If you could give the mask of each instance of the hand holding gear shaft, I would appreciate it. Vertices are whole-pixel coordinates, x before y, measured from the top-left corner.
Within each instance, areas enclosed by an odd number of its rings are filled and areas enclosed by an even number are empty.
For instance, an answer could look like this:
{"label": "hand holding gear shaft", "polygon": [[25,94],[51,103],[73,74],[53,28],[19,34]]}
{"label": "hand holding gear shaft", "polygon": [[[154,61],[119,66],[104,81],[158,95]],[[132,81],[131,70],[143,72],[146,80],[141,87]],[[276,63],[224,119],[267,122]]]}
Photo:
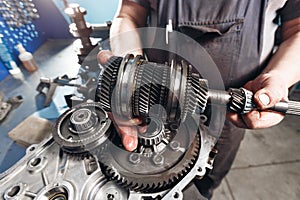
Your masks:
{"label": "hand holding gear shaft", "polygon": [[[253,93],[243,88],[236,89],[232,88],[227,91],[213,90],[209,90],[207,80],[201,78],[199,74],[192,72],[192,66],[183,61],[179,64],[170,66],[146,61],[140,56],[128,55],[124,58],[112,56],[105,66],[105,69],[100,77],[96,95],[107,111],[115,111],[118,115],[129,119],[135,117],[145,118],[149,116],[150,110],[154,105],[161,105],[165,111],[165,117],[168,122],[175,121],[184,120],[188,114],[192,114],[196,112],[200,113],[204,112],[208,103],[226,105],[229,112],[244,114],[257,107],[253,99]],[[278,103],[273,107],[269,109],[286,114],[300,115],[300,102],[290,101],[283,101]],[[163,113],[161,108],[157,108],[154,112],[162,117]]]}

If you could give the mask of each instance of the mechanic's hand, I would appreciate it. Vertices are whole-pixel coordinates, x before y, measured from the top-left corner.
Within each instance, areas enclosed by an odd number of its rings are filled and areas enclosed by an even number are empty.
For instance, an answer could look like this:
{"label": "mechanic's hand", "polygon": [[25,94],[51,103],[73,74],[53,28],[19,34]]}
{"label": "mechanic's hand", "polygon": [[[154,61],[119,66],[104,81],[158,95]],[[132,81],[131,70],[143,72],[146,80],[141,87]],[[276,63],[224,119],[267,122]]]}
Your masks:
{"label": "mechanic's hand", "polygon": [[122,141],[124,148],[128,151],[133,151],[137,148],[138,142],[138,133],[142,133],[146,132],[147,128],[146,126],[139,126],[143,123],[142,122],[140,119],[136,118],[128,120],[125,121],[113,116],[113,113],[108,113],[108,114],[110,118],[113,122],[116,129],[122,139]]}
{"label": "mechanic's hand", "polygon": [[[126,150],[131,151],[135,150],[137,148],[138,140],[138,132],[143,133],[146,131],[147,127],[145,126],[139,126],[142,122],[141,120],[137,118],[124,121],[124,120],[119,119],[111,113],[108,113],[108,114],[110,118],[113,122],[119,134],[122,139],[122,142]],[[103,50],[98,53],[98,62],[101,64],[105,64],[113,54],[111,51],[105,50]]]}
{"label": "mechanic's hand", "polygon": [[232,123],[241,128],[247,128],[251,129],[260,128],[265,128],[270,127],[277,124],[284,118],[283,114],[271,111],[264,110],[273,106],[277,103],[282,100],[287,100],[288,92],[288,87],[285,83],[284,77],[281,77],[280,74],[275,75],[270,73],[266,73],[260,75],[254,80],[247,83],[244,87],[254,93],[254,100],[258,107],[258,108],[248,113],[241,115],[233,113],[228,113],[227,116],[231,121]]}

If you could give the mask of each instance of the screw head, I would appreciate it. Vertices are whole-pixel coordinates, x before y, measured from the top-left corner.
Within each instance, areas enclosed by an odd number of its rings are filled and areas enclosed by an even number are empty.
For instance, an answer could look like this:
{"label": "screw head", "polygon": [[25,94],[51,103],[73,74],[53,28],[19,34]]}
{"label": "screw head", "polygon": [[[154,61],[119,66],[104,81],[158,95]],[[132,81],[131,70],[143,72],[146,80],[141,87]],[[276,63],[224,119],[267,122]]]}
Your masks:
{"label": "screw head", "polygon": [[138,164],[140,161],[140,154],[136,153],[131,153],[129,157],[129,161],[134,164]]}
{"label": "screw head", "polygon": [[175,151],[179,150],[180,146],[180,142],[179,142],[175,140],[173,141],[171,141],[170,144],[169,143],[171,149]]}
{"label": "screw head", "polygon": [[155,155],[154,155],[152,159],[154,163],[154,164],[159,166],[163,164],[164,162],[164,157],[162,155],[158,154],[157,154]]}

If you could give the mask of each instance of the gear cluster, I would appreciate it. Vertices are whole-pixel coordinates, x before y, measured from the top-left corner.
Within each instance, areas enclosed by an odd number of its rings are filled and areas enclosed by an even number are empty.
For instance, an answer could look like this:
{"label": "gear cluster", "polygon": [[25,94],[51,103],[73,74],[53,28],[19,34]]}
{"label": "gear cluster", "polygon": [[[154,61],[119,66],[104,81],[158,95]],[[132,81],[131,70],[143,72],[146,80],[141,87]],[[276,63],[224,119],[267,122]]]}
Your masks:
{"label": "gear cluster", "polygon": [[[208,98],[208,89],[207,82],[201,79],[200,75],[192,72],[192,68],[187,62],[183,61],[177,64],[167,65],[149,62],[140,56],[127,55],[122,61],[122,57],[111,57],[105,67],[105,69],[99,81],[96,95],[104,108],[110,112],[114,112],[121,117],[128,119],[135,117],[140,117],[142,118],[149,117],[150,113],[166,119],[167,122],[175,122],[184,121],[188,114],[192,114],[196,111],[203,112],[206,106]],[[132,80],[128,77],[134,77]]]}
{"label": "gear cluster", "polygon": [[[98,103],[87,103],[79,105],[66,112],[58,119],[55,131],[52,136],[64,152],[83,158],[88,152],[98,159],[103,173],[107,179],[116,183],[121,187],[135,192],[144,194],[169,190],[177,185],[196,165],[199,158],[202,136],[201,129],[191,115],[195,113],[200,114],[204,112],[209,101],[220,102],[225,101],[228,109],[238,113],[249,112],[253,106],[251,102],[252,94],[244,89],[232,89],[228,92],[224,92],[208,90],[208,82],[198,74],[192,72],[192,67],[185,61],[168,66],[161,64],[148,62],[140,56],[128,55],[124,58],[118,57],[111,57],[100,75],[97,91]],[[137,117],[141,118],[147,126],[146,132],[138,134],[138,146],[134,152],[129,152],[124,149],[121,139],[105,111],[111,112],[121,118],[130,119]]]}
{"label": "gear cluster", "polygon": [[[240,114],[244,114],[249,112],[257,107],[253,99],[253,93],[243,88],[230,88],[228,91],[208,89],[208,84],[207,80],[202,78],[199,73],[193,72],[192,66],[183,60],[180,62],[172,61],[170,66],[146,61],[142,56],[127,55],[122,61],[122,57],[111,57],[109,62],[105,66],[104,72],[98,82],[97,96],[101,104],[107,111],[111,111],[123,118],[130,119],[135,117],[144,119],[153,114],[162,118],[168,123],[184,121],[187,116],[195,113],[199,114],[204,113],[209,103],[227,106],[228,111]],[[281,102],[274,109],[284,113],[293,113],[297,115],[295,103],[290,104],[291,112],[286,112],[290,106],[285,102]]]}
{"label": "gear cluster", "polygon": [[133,96],[133,101],[134,105],[133,108],[133,112],[137,116],[147,116],[151,107],[157,104],[166,107],[166,98],[168,95],[168,86],[170,81],[169,72],[170,72],[167,67],[163,67],[157,64],[151,64],[146,62],[143,64],[138,66],[135,77],[136,85]]}

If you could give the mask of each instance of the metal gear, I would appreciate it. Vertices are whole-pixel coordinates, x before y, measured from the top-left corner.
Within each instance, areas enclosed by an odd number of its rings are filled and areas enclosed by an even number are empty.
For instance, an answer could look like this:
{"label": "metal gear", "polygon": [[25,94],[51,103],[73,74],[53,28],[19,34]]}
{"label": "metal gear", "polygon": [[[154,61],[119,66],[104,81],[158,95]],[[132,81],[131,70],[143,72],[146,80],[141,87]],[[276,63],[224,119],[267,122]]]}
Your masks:
{"label": "metal gear", "polygon": [[53,135],[54,140],[58,143],[63,151],[69,153],[81,156],[83,156],[79,154],[87,154],[101,145],[108,137],[110,133],[110,129],[111,121],[108,116],[99,103],[85,103],[74,107],[68,110],[58,118]]}
{"label": "metal gear", "polygon": [[229,90],[229,95],[230,93],[231,98],[228,104],[228,110],[232,111],[230,112],[235,112],[239,114],[243,114],[247,113],[252,110],[255,106],[252,101],[253,95],[253,93],[243,88],[237,89],[233,89],[233,88]]}
{"label": "metal gear", "polygon": [[154,118],[152,118],[150,122],[147,126],[147,131],[144,133],[139,133],[138,135],[139,143],[144,146],[151,146],[159,144],[163,139],[164,137],[164,131],[163,124],[158,122],[158,120]]}
{"label": "metal gear", "polygon": [[183,88],[181,89],[185,92],[183,104],[181,104],[182,108],[181,115],[181,120],[183,120],[183,122],[188,114],[192,114],[191,110],[193,110],[194,109],[190,109],[191,105],[194,105],[194,101],[195,102],[193,98],[192,81],[191,75],[192,73],[192,66],[187,64],[183,61],[182,62],[182,66],[187,69],[186,72],[187,73],[182,75],[185,76],[186,76],[185,88]]}
{"label": "metal gear", "polygon": [[[166,98],[168,94],[168,90],[167,86],[169,82],[169,78],[168,74],[169,70],[167,67],[162,67],[159,65],[152,63],[147,63],[146,61],[142,61],[138,67],[136,73],[136,81],[134,93],[134,98],[133,103],[134,101],[133,113],[138,116],[144,116],[148,115],[149,110],[152,106],[157,104],[164,106],[166,102]],[[161,114],[159,110],[157,114]]]}
{"label": "metal gear", "polygon": [[96,94],[97,101],[100,102],[104,109],[108,111],[111,111],[111,96],[115,87],[117,80],[117,79],[119,68],[123,58],[121,57],[112,56],[104,66],[105,68],[104,72],[100,75]]}
{"label": "metal gear", "polygon": [[[167,145],[161,152],[153,154],[151,157],[145,156],[139,153],[133,153],[122,150],[121,148],[113,144],[109,145],[107,150],[98,155],[99,160],[104,170],[103,170],[109,178],[117,183],[121,186],[139,192],[158,192],[169,188],[177,184],[189,171],[194,165],[200,149],[200,134],[197,130],[197,126],[193,120],[193,125],[189,124],[185,124],[178,128],[178,132],[172,140],[172,145],[176,141],[177,147]],[[192,120],[189,116],[187,121]]]}
{"label": "metal gear", "polygon": [[[111,60],[100,78],[97,91],[97,95],[101,103],[107,111],[115,110],[117,115],[121,118],[128,119],[136,117],[144,118],[149,117],[151,108],[151,113],[166,119],[167,122],[177,122],[184,121],[187,115],[193,114],[197,111],[202,113],[206,107],[209,96],[207,82],[200,78],[200,74],[192,73],[192,66],[185,61],[181,61],[178,65],[174,60],[170,66],[157,63],[149,62],[141,56],[135,56],[128,54],[124,59],[117,57]],[[112,94],[115,86],[116,86],[115,95]],[[157,109],[154,105],[160,105]],[[134,76],[134,79],[127,78]]]}
{"label": "metal gear", "polygon": [[[198,113],[203,113],[207,105],[208,99],[209,98],[208,91],[208,85],[207,80],[201,78],[199,74],[193,73],[192,76],[192,86],[193,92],[191,96],[189,96],[193,99],[196,99],[196,107],[194,104],[191,104],[190,109],[190,110],[195,111],[196,109]],[[193,103],[193,101],[191,102],[192,103]],[[194,105],[195,107],[193,107]]]}

